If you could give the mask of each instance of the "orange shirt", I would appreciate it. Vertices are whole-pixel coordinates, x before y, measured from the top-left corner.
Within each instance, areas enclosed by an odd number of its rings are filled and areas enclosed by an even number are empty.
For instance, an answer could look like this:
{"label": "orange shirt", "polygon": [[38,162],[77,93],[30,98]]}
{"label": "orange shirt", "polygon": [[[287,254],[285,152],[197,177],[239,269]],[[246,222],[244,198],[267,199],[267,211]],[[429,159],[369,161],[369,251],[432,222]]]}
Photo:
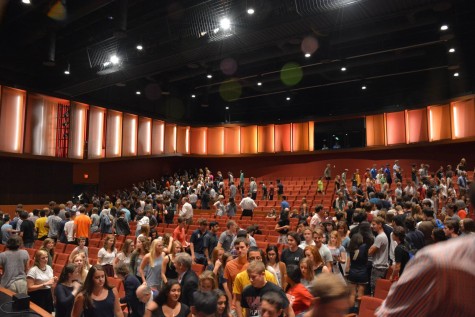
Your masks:
{"label": "orange shirt", "polygon": [[92,223],[91,219],[86,215],[84,214],[79,214],[74,221],[74,225],[77,226],[76,234],[76,238],[80,238],[85,237],[83,238],[88,238],[89,236],[90,227]]}
{"label": "orange shirt", "polygon": [[232,293],[233,288],[233,284],[235,279],[238,274],[248,268],[249,262],[241,263],[239,261],[239,257],[228,262],[225,267],[224,272],[224,278],[227,279],[229,289]]}
{"label": "orange shirt", "polygon": [[188,242],[186,241],[185,240],[186,235],[185,233],[185,229],[178,226],[174,229],[173,234],[173,239],[179,241],[182,245],[184,247],[188,246]]}

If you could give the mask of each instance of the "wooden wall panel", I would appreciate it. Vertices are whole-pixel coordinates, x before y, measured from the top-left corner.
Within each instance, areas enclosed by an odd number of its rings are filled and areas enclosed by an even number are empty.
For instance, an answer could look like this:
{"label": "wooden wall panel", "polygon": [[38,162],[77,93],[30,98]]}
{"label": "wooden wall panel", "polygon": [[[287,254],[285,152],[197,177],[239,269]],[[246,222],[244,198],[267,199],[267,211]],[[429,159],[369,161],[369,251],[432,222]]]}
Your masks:
{"label": "wooden wall panel", "polygon": [[240,131],[241,127],[237,126],[234,126],[230,127],[224,127],[225,143],[224,141],[225,147],[225,154],[230,155],[236,155],[241,153],[241,135]]}
{"label": "wooden wall panel", "polygon": [[176,141],[176,152],[180,154],[189,154],[190,152],[189,141],[190,131],[190,127],[186,126],[178,126],[176,132],[177,130]]}
{"label": "wooden wall panel", "polygon": [[391,145],[400,144],[406,143],[406,139],[405,116],[405,111],[400,112],[386,113],[386,133],[387,145]]}
{"label": "wooden wall panel", "polygon": [[106,158],[113,158],[122,156],[122,124],[123,116],[122,112],[115,111],[108,109],[107,112],[106,140]]}
{"label": "wooden wall panel", "polygon": [[429,141],[437,141],[447,139],[451,139],[452,135],[451,126],[451,112],[450,107],[447,103],[447,105],[435,106],[428,106],[429,126]]}
{"label": "wooden wall panel", "polygon": [[140,156],[151,155],[152,151],[151,145],[152,135],[152,118],[140,117],[139,116],[138,127],[137,153]]}
{"label": "wooden wall panel", "polygon": [[427,108],[411,110],[406,111],[406,137],[407,143],[425,142],[429,141],[428,125],[428,121]]}
{"label": "wooden wall panel", "polygon": [[252,125],[250,126],[245,126],[241,127],[241,154],[253,154],[257,153],[257,125]]}
{"label": "wooden wall panel", "polygon": [[206,155],[207,153],[207,127],[191,127],[190,132],[190,153],[193,154],[202,155]]}
{"label": "wooden wall panel", "polygon": [[175,124],[171,124],[165,123],[165,129],[164,138],[165,142],[164,143],[164,153],[167,154],[175,154],[177,149],[177,127]]}
{"label": "wooden wall panel", "polygon": [[124,113],[123,117],[122,148],[122,156],[126,157],[131,156],[137,156],[137,143],[138,135],[137,137],[138,127],[138,116],[130,114]]}
{"label": "wooden wall panel", "polygon": [[225,151],[225,128],[223,127],[210,127],[207,131],[207,153],[210,155],[221,155],[226,154]]}
{"label": "wooden wall panel", "polygon": [[386,145],[386,138],[385,119],[384,114],[380,114],[376,115],[366,116],[366,146],[382,146]]}
{"label": "wooden wall panel", "polygon": [[26,91],[0,86],[0,97],[1,101],[0,108],[0,151],[15,153],[23,153],[23,146],[25,118],[26,98]]}
{"label": "wooden wall panel", "polygon": [[152,155],[160,155],[164,153],[165,149],[165,122],[163,121],[157,120],[153,120],[152,123]]}
{"label": "wooden wall panel", "polygon": [[275,144],[274,129],[274,124],[267,124],[269,125],[262,126],[258,126],[258,152],[261,153],[274,153]]}
{"label": "wooden wall panel", "polygon": [[471,137],[475,137],[475,105],[474,98],[470,98],[468,99],[462,100],[451,103],[452,117],[452,133],[453,139],[458,139]]}
{"label": "wooden wall panel", "polygon": [[275,125],[275,146],[274,148],[276,153],[279,152],[290,152],[291,150],[291,124],[289,123],[285,124]]}
{"label": "wooden wall panel", "polygon": [[303,122],[305,123],[292,123],[292,151],[295,152],[304,151],[308,151],[309,149],[309,126],[308,122]]}

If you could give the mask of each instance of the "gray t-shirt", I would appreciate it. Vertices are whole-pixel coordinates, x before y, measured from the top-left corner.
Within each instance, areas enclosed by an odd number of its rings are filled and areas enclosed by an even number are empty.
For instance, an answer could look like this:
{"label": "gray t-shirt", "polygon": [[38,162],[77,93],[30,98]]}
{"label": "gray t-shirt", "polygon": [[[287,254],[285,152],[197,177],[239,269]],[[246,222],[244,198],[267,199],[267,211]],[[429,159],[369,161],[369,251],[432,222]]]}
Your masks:
{"label": "gray t-shirt", "polygon": [[389,263],[388,262],[388,239],[385,233],[383,232],[382,232],[376,236],[375,240],[373,245],[379,249],[373,254],[373,267],[376,268],[388,268]]}
{"label": "gray t-shirt", "polygon": [[26,279],[25,267],[29,260],[29,253],[25,250],[17,250],[15,251],[7,250],[4,252],[0,253],[0,264],[3,268],[3,275],[1,279],[0,283],[3,287],[8,288],[14,281],[22,279]]}
{"label": "gray t-shirt", "polygon": [[319,249],[319,252],[323,260],[325,265],[329,262],[331,263],[333,262],[333,258],[331,254],[331,252],[326,245],[322,245]]}
{"label": "gray t-shirt", "polygon": [[226,229],[220,236],[218,242],[221,243],[223,249],[227,252],[231,252],[233,247],[233,245],[232,243],[236,235],[228,234],[228,232]]}

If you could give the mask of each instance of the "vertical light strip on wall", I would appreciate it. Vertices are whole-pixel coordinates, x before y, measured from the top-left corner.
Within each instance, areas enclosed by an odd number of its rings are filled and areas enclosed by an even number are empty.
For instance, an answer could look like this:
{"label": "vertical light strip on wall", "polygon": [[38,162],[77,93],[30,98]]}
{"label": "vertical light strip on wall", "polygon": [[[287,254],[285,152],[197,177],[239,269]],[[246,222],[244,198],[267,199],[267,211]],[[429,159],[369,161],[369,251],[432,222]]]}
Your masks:
{"label": "vertical light strip on wall", "polygon": [[165,127],[165,123],[163,123],[160,125],[161,133],[160,148],[160,152],[163,153],[164,151],[164,143]]}
{"label": "vertical light strip on wall", "polygon": [[152,129],[151,120],[148,120],[146,123],[146,143],[145,148],[146,154],[150,154],[151,152],[151,133]]}
{"label": "vertical light strip on wall", "polygon": [[114,134],[114,149],[113,154],[115,155],[119,155],[120,147],[120,119],[119,115],[116,115],[115,119]]}
{"label": "vertical light strip on wall", "polygon": [[137,154],[136,152],[137,146],[136,148],[137,134],[137,121],[136,123],[137,118],[135,117],[133,117],[131,121],[131,126],[130,128],[131,132],[130,149],[130,153],[135,155]]}
{"label": "vertical light strip on wall", "polygon": [[20,151],[20,147],[21,121],[21,115],[22,97],[23,96],[19,95],[17,97],[17,101],[15,107],[15,113],[14,117],[15,119],[15,123],[13,128],[14,130],[14,136],[13,149],[16,153]]}
{"label": "vertical light strip on wall", "polygon": [[429,132],[430,133],[429,140],[432,141],[433,141],[434,135],[434,126],[432,109],[430,107],[429,109],[429,123],[430,127]]}
{"label": "vertical light strip on wall", "polygon": [[80,158],[84,157],[83,156],[83,144],[84,128],[84,123],[85,109],[81,107],[77,107],[77,118],[78,116],[76,132],[77,130],[77,132],[75,136],[76,150],[75,157]]}
{"label": "vertical light strip on wall", "polygon": [[207,128],[204,128],[204,132],[203,145],[203,154],[206,155],[207,153]]}
{"label": "vertical light strip on wall", "polygon": [[104,113],[101,108],[101,110],[99,112],[98,117],[96,129],[97,129],[98,135],[96,146],[96,155],[97,157],[101,157],[102,155],[102,145],[103,141],[104,117]]}
{"label": "vertical light strip on wall", "polygon": [[453,120],[454,130],[455,138],[458,138],[459,136],[459,125],[458,118],[457,107],[455,106],[453,106]]}
{"label": "vertical light strip on wall", "polygon": [[221,154],[225,154],[225,128],[221,128],[222,141],[221,144]]}
{"label": "vertical light strip on wall", "polygon": [[190,128],[188,127],[186,127],[185,136],[185,150],[186,154],[190,154]]}
{"label": "vertical light strip on wall", "polygon": [[177,126],[174,126],[173,129],[173,139],[174,143],[173,148],[173,152],[176,153],[177,151]]}

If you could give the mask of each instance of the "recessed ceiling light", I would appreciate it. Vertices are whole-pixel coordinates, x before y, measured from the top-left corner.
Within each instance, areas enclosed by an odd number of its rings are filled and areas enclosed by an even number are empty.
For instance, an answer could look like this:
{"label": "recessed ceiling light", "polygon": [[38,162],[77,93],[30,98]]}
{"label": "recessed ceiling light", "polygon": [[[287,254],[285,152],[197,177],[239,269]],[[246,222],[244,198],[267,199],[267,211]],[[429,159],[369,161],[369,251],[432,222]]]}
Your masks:
{"label": "recessed ceiling light", "polygon": [[225,109],[228,110],[229,110],[229,106],[226,106]]}
{"label": "recessed ceiling light", "polygon": [[262,82],[257,82],[257,86],[262,86]]}
{"label": "recessed ceiling light", "polygon": [[305,56],[307,58],[311,57],[311,54],[310,53],[306,53]]}
{"label": "recessed ceiling light", "polygon": [[196,98],[196,96],[197,95],[193,94],[192,93],[191,98]]}
{"label": "recessed ceiling light", "polygon": [[141,91],[136,91],[136,95],[141,95]]}
{"label": "recessed ceiling light", "polygon": [[445,24],[441,26],[440,29],[441,31],[445,31],[449,29],[448,25],[445,25]]}
{"label": "recessed ceiling light", "polygon": [[459,77],[459,73],[457,72],[456,72],[452,75],[455,77]]}
{"label": "recessed ceiling light", "polygon": [[247,11],[248,14],[251,15],[255,13],[255,10],[253,8],[249,8]]}
{"label": "recessed ceiling light", "polygon": [[450,48],[449,51],[449,53],[454,53],[455,52],[455,48]]}
{"label": "recessed ceiling light", "polygon": [[64,72],[64,74],[69,75],[70,73],[69,69],[66,69]]}
{"label": "recessed ceiling light", "polygon": [[142,50],[143,48],[143,46],[139,44],[136,46],[137,51],[138,50]]}
{"label": "recessed ceiling light", "polygon": [[289,101],[292,99],[290,97],[286,97],[286,100]]}
{"label": "recessed ceiling light", "polygon": [[362,90],[366,90],[367,88],[364,84],[361,88]]}
{"label": "recessed ceiling light", "polygon": [[207,77],[209,79],[210,79],[214,76],[211,74],[207,74],[206,78]]}
{"label": "recessed ceiling light", "polygon": [[229,18],[225,17],[220,20],[220,27],[224,30],[229,30],[231,27],[231,20]]}
{"label": "recessed ceiling light", "polygon": [[22,3],[27,4],[31,4],[30,0],[22,0]]}
{"label": "recessed ceiling light", "polygon": [[114,16],[108,16],[107,18],[110,20],[114,20]]}
{"label": "recessed ceiling light", "polygon": [[342,67],[341,70],[343,72],[347,70],[347,68],[346,67]]}

